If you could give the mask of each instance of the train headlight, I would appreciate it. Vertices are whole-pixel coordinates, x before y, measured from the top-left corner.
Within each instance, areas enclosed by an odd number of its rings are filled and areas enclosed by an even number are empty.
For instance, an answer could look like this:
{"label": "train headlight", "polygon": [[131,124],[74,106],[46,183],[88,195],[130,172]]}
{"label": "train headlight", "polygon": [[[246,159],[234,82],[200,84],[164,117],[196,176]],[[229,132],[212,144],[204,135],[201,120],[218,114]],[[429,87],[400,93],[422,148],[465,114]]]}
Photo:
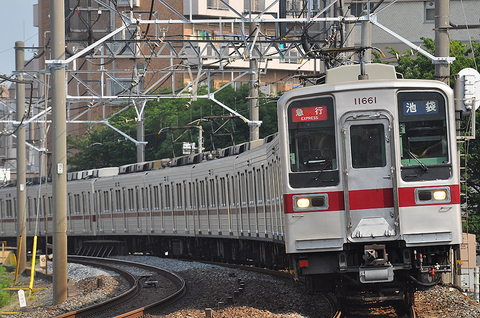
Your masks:
{"label": "train headlight", "polygon": [[415,189],[415,200],[417,204],[442,203],[448,203],[451,201],[450,192],[450,188],[446,187],[442,187],[440,188],[425,188]]}
{"label": "train headlight", "polygon": [[307,211],[324,210],[328,210],[328,194],[322,193],[324,194],[317,194],[295,195],[293,197],[293,207],[294,211]]}
{"label": "train headlight", "polygon": [[298,198],[296,202],[297,207],[300,208],[308,208],[310,205],[310,199],[308,198]]}
{"label": "train headlight", "polygon": [[433,194],[434,199],[438,201],[442,201],[446,199],[447,195],[447,192],[444,190],[437,190],[439,191],[434,191]]}

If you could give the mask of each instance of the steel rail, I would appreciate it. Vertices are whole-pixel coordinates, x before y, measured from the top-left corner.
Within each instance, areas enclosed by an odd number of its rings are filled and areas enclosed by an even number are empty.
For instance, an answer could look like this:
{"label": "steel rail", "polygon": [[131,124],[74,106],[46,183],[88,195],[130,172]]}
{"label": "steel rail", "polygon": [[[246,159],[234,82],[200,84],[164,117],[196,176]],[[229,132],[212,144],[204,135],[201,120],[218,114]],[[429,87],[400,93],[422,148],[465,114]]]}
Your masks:
{"label": "steel rail", "polygon": [[134,295],[138,293],[140,287],[135,277],[131,274],[121,269],[96,262],[89,261],[85,258],[76,257],[73,259],[69,256],[67,261],[90,266],[100,267],[107,270],[114,271],[118,273],[128,281],[131,287],[124,293],[106,301],[87,307],[63,314],[55,317],[58,318],[74,318],[86,316],[90,314],[110,307],[114,305],[124,301]]}
{"label": "steel rail", "polygon": [[101,311],[105,311],[117,304],[122,303],[140,293],[141,287],[136,278],[131,274],[114,266],[116,265],[137,267],[142,269],[159,273],[174,283],[178,287],[176,292],[149,305],[134,310],[115,317],[116,318],[138,317],[153,310],[171,302],[183,296],[186,291],[186,285],[184,280],[179,276],[169,271],[154,266],[132,262],[121,260],[95,257],[73,256],[68,256],[68,261],[87,265],[99,267],[120,273],[124,277],[125,277],[132,287],[127,292],[101,303],[57,316],[57,318],[73,318],[84,317]]}

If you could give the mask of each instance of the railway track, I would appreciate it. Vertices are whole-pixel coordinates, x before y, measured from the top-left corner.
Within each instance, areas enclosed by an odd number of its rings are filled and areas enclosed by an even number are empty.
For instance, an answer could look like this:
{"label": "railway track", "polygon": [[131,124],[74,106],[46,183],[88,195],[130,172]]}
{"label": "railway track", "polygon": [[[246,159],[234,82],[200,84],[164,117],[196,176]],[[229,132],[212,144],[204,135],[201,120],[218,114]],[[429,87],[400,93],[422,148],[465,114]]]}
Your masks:
{"label": "railway track", "polygon": [[[57,316],[57,318],[101,317],[120,317],[124,318],[141,316],[151,311],[155,311],[164,306],[179,298],[184,294],[186,289],[185,282],[181,277],[173,273],[160,268],[149,265],[114,259],[87,257],[69,256],[68,261],[98,267],[117,272],[129,282],[130,288],[123,294],[101,303]],[[121,269],[123,268],[136,268],[151,273],[148,275],[139,275],[131,274],[129,270]]]}
{"label": "railway track", "polygon": [[323,294],[308,294],[303,283],[295,282],[290,274],[285,271],[279,271],[243,265],[200,261],[193,262],[212,266],[181,272],[187,282],[188,288],[188,293],[182,300],[167,309],[152,313],[148,318],[165,317],[206,317],[207,311],[211,311],[213,317],[283,317],[288,314],[296,317],[300,315],[306,317],[331,318],[331,307]]}
{"label": "railway track", "polygon": [[367,301],[357,298],[350,298],[344,299],[339,302],[333,297],[332,306],[335,312],[332,318],[411,318],[416,318],[415,310],[412,305],[407,304],[405,301],[401,300],[375,301]]}
{"label": "railway track", "polygon": [[[193,301],[190,297],[199,298],[203,297],[197,288],[200,284],[202,292],[218,293],[206,285],[193,282],[189,277],[189,289],[187,293],[185,281],[177,276],[169,272],[167,276],[173,275],[173,280],[177,279],[176,286],[182,287],[175,292],[160,299],[147,304],[139,303],[142,298],[141,293],[153,291],[153,289],[145,288],[146,277],[141,275],[133,275],[124,270],[127,274],[122,274],[132,285],[126,293],[107,302],[58,316],[59,317],[113,317],[117,318],[138,317],[148,314],[148,317],[162,316],[175,311],[172,307],[165,308],[182,295],[186,295],[185,299],[175,305],[178,310],[188,310]],[[317,295],[317,301],[324,301],[330,308],[330,314],[322,313],[317,317],[349,318],[353,317],[400,318],[411,318],[415,317],[412,311],[405,310],[405,306],[400,302],[366,302],[349,299],[348,306],[343,305],[332,296],[325,297]],[[157,267],[141,264],[136,262],[122,261],[111,259],[72,257],[69,261],[81,263],[86,265],[97,266],[110,270],[123,271],[117,267],[135,267],[150,271],[159,271]],[[211,265],[243,270],[285,279],[291,279],[291,275],[283,271],[276,271],[252,267],[208,262],[201,262]],[[248,293],[254,288],[248,281],[246,289],[237,276],[230,279],[238,283],[232,293],[231,301],[233,307],[242,307],[242,298],[248,297]],[[132,301],[137,308],[132,308]],[[230,306],[226,300],[225,307]],[[210,272],[207,277],[213,276]],[[310,302],[314,299],[310,298]],[[127,278],[129,276],[134,278]]]}

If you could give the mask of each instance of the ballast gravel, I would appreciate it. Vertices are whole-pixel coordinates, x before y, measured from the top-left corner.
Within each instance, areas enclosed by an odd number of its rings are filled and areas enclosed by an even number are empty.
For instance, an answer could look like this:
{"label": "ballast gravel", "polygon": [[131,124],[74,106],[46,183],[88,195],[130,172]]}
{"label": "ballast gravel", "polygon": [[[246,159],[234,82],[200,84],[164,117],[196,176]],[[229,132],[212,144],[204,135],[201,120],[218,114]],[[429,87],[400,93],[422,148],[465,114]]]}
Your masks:
{"label": "ballast gravel", "polygon": [[471,299],[455,288],[438,285],[425,291],[420,291],[415,293],[414,303],[418,318],[449,318],[453,317],[458,318],[476,318],[480,317],[480,308],[479,304]]}
{"label": "ballast gravel", "polygon": [[[248,271],[232,269],[195,262],[189,262],[146,256],[127,256],[118,258],[163,268],[181,275],[185,280],[189,289],[188,295],[180,301],[149,317],[177,318],[205,318],[207,310],[212,309],[211,318],[220,318],[239,317],[246,318],[322,318],[331,317],[331,310],[326,300],[320,295],[309,295],[302,285],[290,281]],[[35,279],[35,297],[27,297],[27,308],[19,314],[9,316],[15,318],[48,318],[104,301],[121,293],[127,289],[127,283],[115,273],[78,264],[69,264],[67,268],[69,278],[75,285],[77,294],[59,305],[53,306],[51,282]],[[456,289],[443,286],[437,286],[429,290],[415,292],[415,308],[419,318],[427,318],[460,317],[465,318],[480,317],[480,305]],[[2,312],[20,310],[18,300],[8,307],[2,308]],[[235,291],[239,292],[239,281],[244,281],[245,287],[243,293],[235,295]],[[226,303],[229,297],[233,297],[233,304]],[[24,276],[24,285],[28,285],[28,278]],[[224,309],[219,308],[219,303],[223,303]],[[98,279],[102,282],[99,288]]]}
{"label": "ballast gravel", "polygon": [[[67,275],[68,279],[75,281],[81,281],[88,278],[98,276],[118,276],[117,272],[110,271],[100,268],[88,266],[82,264],[72,263],[67,263]],[[52,274],[53,270],[53,266],[51,262],[47,264],[47,272]]]}
{"label": "ballast gravel", "polygon": [[[18,314],[10,315],[8,317],[17,318],[48,318],[53,317],[82,308],[94,305],[121,294],[128,289],[128,283],[120,275],[110,276],[101,275],[99,276],[94,276],[79,280],[74,283],[76,292],[75,297],[70,297],[65,301],[57,305],[53,305],[53,288],[50,282],[43,280],[36,280],[34,286],[33,298],[27,292],[26,296],[27,302],[27,306],[22,309],[17,300],[5,308],[2,308],[2,312],[19,312]],[[100,288],[98,281],[101,281]]]}

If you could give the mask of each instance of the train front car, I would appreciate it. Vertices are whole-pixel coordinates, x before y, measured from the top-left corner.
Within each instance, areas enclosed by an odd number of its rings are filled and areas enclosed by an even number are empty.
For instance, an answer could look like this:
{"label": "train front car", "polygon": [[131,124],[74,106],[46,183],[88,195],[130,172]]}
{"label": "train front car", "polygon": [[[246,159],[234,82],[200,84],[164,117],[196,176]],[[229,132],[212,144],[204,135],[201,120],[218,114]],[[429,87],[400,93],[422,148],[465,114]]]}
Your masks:
{"label": "train front car", "polygon": [[297,275],[305,277],[310,291],[348,290],[353,286],[394,298],[403,296],[401,291],[411,284],[432,285],[444,274],[452,271],[452,254],[462,241],[458,169],[453,92],[446,84],[436,81],[398,79],[393,66],[370,64],[365,67],[368,79],[359,80],[360,66],[346,66],[327,71],[326,84],[297,89],[286,93],[278,102],[280,139],[282,159],[286,237],[286,250]]}

